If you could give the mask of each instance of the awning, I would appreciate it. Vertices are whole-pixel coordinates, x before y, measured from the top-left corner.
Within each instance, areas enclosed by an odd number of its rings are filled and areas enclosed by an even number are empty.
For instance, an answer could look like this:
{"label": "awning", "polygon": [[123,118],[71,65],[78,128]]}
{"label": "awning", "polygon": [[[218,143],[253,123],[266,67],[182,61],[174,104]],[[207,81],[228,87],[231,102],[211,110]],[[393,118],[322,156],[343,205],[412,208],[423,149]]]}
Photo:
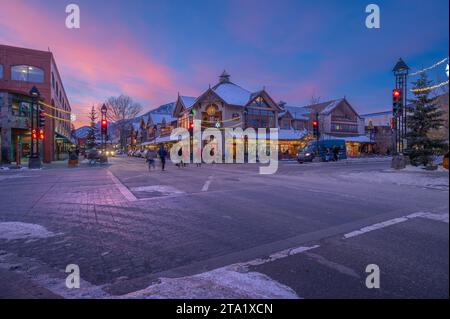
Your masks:
{"label": "awning", "polygon": [[352,136],[340,137],[328,135],[326,135],[321,138],[325,140],[330,139],[334,139],[343,140],[346,142],[350,142],[369,143],[373,143],[368,136],[364,135]]}

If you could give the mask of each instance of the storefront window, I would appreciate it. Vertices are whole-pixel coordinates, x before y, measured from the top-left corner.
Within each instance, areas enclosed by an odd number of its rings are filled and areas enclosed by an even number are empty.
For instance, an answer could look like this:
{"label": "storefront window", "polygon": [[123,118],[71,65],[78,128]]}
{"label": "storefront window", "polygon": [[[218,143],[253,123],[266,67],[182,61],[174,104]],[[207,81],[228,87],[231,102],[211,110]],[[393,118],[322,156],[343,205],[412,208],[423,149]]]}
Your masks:
{"label": "storefront window", "polygon": [[31,103],[27,101],[22,100],[18,98],[13,98],[11,111],[12,109],[12,115],[17,116],[25,117],[29,116],[30,109],[31,107]]}
{"label": "storefront window", "polygon": [[248,113],[246,118],[248,127],[259,128],[268,128],[275,127],[275,118],[274,113],[273,111],[250,108],[249,110],[248,108]]}
{"label": "storefront window", "polygon": [[42,83],[44,82],[44,71],[41,69],[33,66],[23,65],[19,65],[11,67],[11,78],[12,80],[29,82]]}

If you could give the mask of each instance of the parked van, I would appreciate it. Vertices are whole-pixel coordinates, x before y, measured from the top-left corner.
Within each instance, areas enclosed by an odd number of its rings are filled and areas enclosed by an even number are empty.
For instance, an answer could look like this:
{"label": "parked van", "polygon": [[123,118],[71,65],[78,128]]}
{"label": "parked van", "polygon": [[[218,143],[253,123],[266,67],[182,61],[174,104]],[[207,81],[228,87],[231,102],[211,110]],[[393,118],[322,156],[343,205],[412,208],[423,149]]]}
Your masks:
{"label": "parked van", "polygon": [[297,154],[297,158],[299,163],[310,162],[314,160],[314,158],[319,157],[323,161],[330,161],[333,157],[333,151],[336,146],[339,149],[338,160],[347,158],[345,140],[335,139],[326,140],[314,141],[309,142],[306,147]]}

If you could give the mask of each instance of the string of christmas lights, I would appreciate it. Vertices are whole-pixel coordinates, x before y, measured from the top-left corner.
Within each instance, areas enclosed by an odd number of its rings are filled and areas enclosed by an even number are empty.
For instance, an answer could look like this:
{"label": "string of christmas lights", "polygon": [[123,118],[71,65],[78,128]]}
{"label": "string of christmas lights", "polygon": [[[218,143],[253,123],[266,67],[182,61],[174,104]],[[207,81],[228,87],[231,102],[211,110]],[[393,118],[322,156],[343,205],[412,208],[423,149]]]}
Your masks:
{"label": "string of christmas lights", "polygon": [[61,121],[70,122],[72,121],[70,120],[64,119],[59,117],[53,116],[47,113],[44,113],[45,116],[51,118],[56,119]]}
{"label": "string of christmas lights", "polygon": [[40,101],[39,100],[39,104],[43,105],[47,107],[61,112],[70,114],[71,112],[72,111],[68,111],[57,108],[53,106]]}
{"label": "string of christmas lights", "polygon": [[418,75],[434,68],[446,62],[449,58],[448,57],[443,59],[442,60],[437,62],[431,66],[417,71],[413,73],[409,74],[409,76],[413,76]]}
{"label": "string of christmas lights", "polygon": [[419,93],[433,90],[449,84],[449,83],[448,79],[447,81],[440,83],[439,84],[427,87],[418,89],[411,89],[411,91],[415,93]]}

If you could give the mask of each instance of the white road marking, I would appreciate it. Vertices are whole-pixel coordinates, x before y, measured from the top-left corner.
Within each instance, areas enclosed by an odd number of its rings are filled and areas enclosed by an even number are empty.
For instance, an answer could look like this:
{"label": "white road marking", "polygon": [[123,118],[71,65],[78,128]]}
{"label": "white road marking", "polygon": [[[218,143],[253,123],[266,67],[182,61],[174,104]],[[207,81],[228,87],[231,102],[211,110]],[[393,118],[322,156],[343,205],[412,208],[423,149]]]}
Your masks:
{"label": "white road marking", "polygon": [[284,258],[294,255],[302,253],[316,248],[320,247],[320,245],[313,245],[315,246],[306,247],[302,246],[294,248],[288,249],[275,253],[271,255],[267,258],[261,258],[257,259],[244,263],[240,264],[245,267],[252,266],[256,266],[275,261]]}
{"label": "white road marking", "polygon": [[412,214],[407,217],[412,218],[424,218],[433,220],[440,221],[447,223],[449,223],[449,214],[443,214],[427,213],[423,212],[425,213],[418,213]]}
{"label": "white road marking", "polygon": [[204,192],[208,191],[208,190],[213,178],[212,174],[211,176],[209,176],[207,181],[205,183],[202,188],[202,192]]}
{"label": "white road marking", "polygon": [[449,223],[449,214],[437,214],[426,212],[419,212],[396,218],[392,219],[361,228],[361,229],[345,234],[344,235],[344,239],[345,239],[357,236],[376,230],[391,226],[400,223],[407,221],[414,218],[425,218],[444,222]]}
{"label": "white road marking", "polygon": [[108,171],[108,173],[117,188],[128,201],[136,201],[137,199],[134,195],[126,186],[122,184],[118,178],[114,176],[114,175],[112,172]]}

